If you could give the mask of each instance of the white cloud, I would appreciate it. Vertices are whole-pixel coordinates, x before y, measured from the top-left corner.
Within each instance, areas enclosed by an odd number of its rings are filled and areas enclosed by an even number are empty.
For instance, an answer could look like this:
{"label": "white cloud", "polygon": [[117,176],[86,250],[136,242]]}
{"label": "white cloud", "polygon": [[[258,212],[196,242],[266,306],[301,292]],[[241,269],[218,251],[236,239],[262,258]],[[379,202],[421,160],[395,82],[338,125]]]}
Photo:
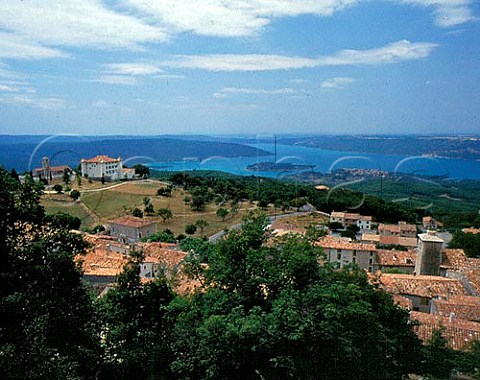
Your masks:
{"label": "white cloud", "polygon": [[34,59],[57,58],[63,58],[68,57],[68,55],[56,49],[46,47],[42,46],[36,42],[27,40],[25,38],[6,33],[0,33],[0,58],[15,59]]}
{"label": "white cloud", "polygon": [[372,65],[387,64],[419,59],[428,57],[433,50],[438,45],[426,42],[413,43],[406,40],[402,40],[379,48],[364,50],[343,50],[330,56],[324,56],[316,58],[295,57],[272,55],[258,55],[254,54],[246,55],[221,54],[215,55],[202,55],[178,56],[173,60],[164,62],[163,65],[177,68],[200,69],[211,71],[257,71],[280,70],[309,68],[321,66],[364,65]]}
{"label": "white cloud", "polygon": [[102,75],[97,79],[93,81],[107,84],[122,85],[133,85],[137,84],[137,80],[135,77],[122,75]]}
{"label": "white cloud", "polygon": [[224,54],[206,55],[177,56],[175,60],[164,62],[163,64],[170,67],[194,69],[201,69],[211,71],[258,71],[277,70],[294,69],[314,67],[318,65],[317,61],[314,59],[299,57],[293,57],[273,55],[264,55],[252,54],[246,55]]}
{"label": "white cloud", "polygon": [[290,1],[268,0],[176,0],[149,2],[142,0],[125,0],[126,3],[145,14],[152,16],[158,21],[177,32],[191,31],[197,34],[202,35],[228,37],[238,37],[256,35],[275,18],[296,16],[304,14],[310,14],[318,16],[330,16],[334,13],[357,3],[357,0],[312,0]]}
{"label": "white cloud", "polygon": [[290,83],[299,84],[303,84],[308,82],[307,80],[298,78],[297,79],[293,79],[289,81]]}
{"label": "white cloud", "polygon": [[213,97],[218,98],[224,98],[231,94],[240,94],[261,95],[275,95],[292,94],[296,92],[293,88],[284,88],[269,90],[264,89],[246,88],[227,87],[220,90],[213,94]]}
{"label": "white cloud", "polygon": [[97,100],[92,103],[92,106],[96,108],[107,108],[109,107],[109,103],[104,100]]}
{"label": "white cloud", "polygon": [[39,98],[26,95],[16,95],[12,96],[4,97],[0,98],[0,102],[11,104],[27,106],[28,107],[45,110],[56,110],[64,108],[68,105],[65,99],[58,98],[54,97],[44,98]]}
{"label": "white cloud", "polygon": [[412,43],[406,40],[402,40],[390,44],[383,47],[366,50],[343,50],[331,56],[321,57],[318,60],[318,65],[325,66],[348,65],[371,65],[386,64],[419,59],[428,57],[433,50],[438,44],[424,42]]}
{"label": "white cloud", "polygon": [[185,77],[184,75],[180,75],[166,74],[160,74],[162,75],[157,75],[153,78],[166,80],[175,79],[184,79]]}
{"label": "white cloud", "polygon": [[162,69],[156,65],[147,63],[143,63],[139,62],[140,63],[115,63],[106,65],[107,71],[113,73],[117,75],[140,75],[138,76],[147,75],[151,75],[160,73],[164,73]]}
{"label": "white cloud", "polygon": [[13,87],[6,85],[0,84],[0,92],[18,92],[21,90],[17,87]]}
{"label": "white cloud", "polygon": [[341,89],[345,87],[347,85],[354,82],[356,80],[355,79],[347,77],[334,77],[336,78],[331,78],[326,80],[321,83],[321,88],[326,89]]}
{"label": "white cloud", "polygon": [[[69,46],[113,49],[111,48],[137,48],[145,43],[166,41],[169,37],[164,30],[156,26],[148,25],[140,19],[108,8],[99,0],[70,0],[66,1],[48,0],[31,0],[27,1],[3,0],[0,3],[0,28],[6,31],[0,39],[0,56],[11,58],[44,58],[61,57],[66,55],[50,47]],[[19,46],[18,52],[12,49],[13,44]]]}
{"label": "white cloud", "polygon": [[446,28],[456,26],[476,19],[473,14],[471,7],[473,0],[397,0],[404,4],[434,8],[433,14],[435,18],[435,22],[438,26]]}

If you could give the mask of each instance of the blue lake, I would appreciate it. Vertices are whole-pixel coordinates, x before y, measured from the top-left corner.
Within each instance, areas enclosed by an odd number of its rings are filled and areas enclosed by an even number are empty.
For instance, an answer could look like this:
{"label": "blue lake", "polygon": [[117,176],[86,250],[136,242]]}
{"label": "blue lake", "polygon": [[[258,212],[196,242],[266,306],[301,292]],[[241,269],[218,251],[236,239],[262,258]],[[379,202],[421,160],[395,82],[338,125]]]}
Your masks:
{"label": "blue lake", "polygon": [[[406,173],[424,176],[444,176],[454,179],[475,179],[480,180],[480,162],[471,160],[448,159],[416,156],[408,156],[341,152],[298,146],[277,144],[277,153],[276,158],[277,162],[288,162],[296,164],[302,164],[315,165],[314,171],[325,173],[342,168],[353,168],[376,169],[391,172]],[[156,170],[179,171],[210,170],[217,170],[239,175],[249,176],[253,175],[274,178],[281,178],[291,174],[291,171],[287,172],[251,171],[247,170],[247,166],[255,163],[268,161],[275,162],[274,152],[275,148],[274,144],[256,144],[252,146],[271,152],[272,156],[228,158],[219,156],[213,156],[203,160],[197,160],[190,158],[174,161],[150,163],[149,167]]]}

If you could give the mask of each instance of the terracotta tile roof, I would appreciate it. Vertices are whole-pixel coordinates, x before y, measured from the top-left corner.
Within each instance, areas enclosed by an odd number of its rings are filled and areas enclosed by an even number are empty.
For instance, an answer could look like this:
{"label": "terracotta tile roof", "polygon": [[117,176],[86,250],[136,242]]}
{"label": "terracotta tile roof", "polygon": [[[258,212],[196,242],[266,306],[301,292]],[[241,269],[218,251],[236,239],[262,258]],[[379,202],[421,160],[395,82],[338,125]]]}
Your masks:
{"label": "terracotta tile roof", "polygon": [[413,308],[413,302],[409,298],[399,295],[393,295],[393,299],[394,303],[403,308],[406,309],[412,310]]}
{"label": "terracotta tile roof", "polygon": [[345,213],[343,212],[337,212],[333,211],[331,214],[331,217],[338,218],[343,218],[345,217]]}
{"label": "terracotta tile roof", "polygon": [[362,234],[362,236],[361,240],[364,241],[373,242],[377,242],[377,244],[380,240],[380,235],[374,234]]}
{"label": "terracotta tile roof", "polygon": [[441,328],[444,328],[443,336],[447,339],[450,347],[456,350],[466,347],[470,342],[480,339],[480,323],[476,322],[468,321],[454,317],[453,321],[448,318],[430,314],[412,311],[410,314],[410,319],[417,321],[421,324],[414,327],[414,330],[422,341],[425,343],[431,338],[433,330]]}
{"label": "terracotta tile roof", "polygon": [[388,245],[398,245],[406,247],[416,247],[417,245],[417,239],[413,237],[391,236],[386,236],[380,235],[379,242],[379,244]]}
{"label": "terracotta tile roof", "polygon": [[385,290],[393,294],[410,295],[429,298],[454,295],[467,295],[467,292],[460,280],[436,276],[413,275],[399,274],[388,274],[382,273],[379,278],[380,284]]}
{"label": "terracotta tile roof", "polygon": [[458,318],[473,321],[480,322],[480,297],[468,296],[451,296],[446,299],[437,299],[433,300],[433,309],[437,311],[440,316],[449,317],[453,312],[456,318]]}
{"label": "terracotta tile roof", "polygon": [[464,267],[460,268],[460,272],[466,277],[476,294],[480,296],[480,259],[476,258],[468,258],[466,261]]}
{"label": "terracotta tile roof", "polygon": [[397,224],[379,224],[378,229],[379,233],[382,234],[383,232],[398,233],[416,233],[416,226],[412,224],[407,224],[404,222],[400,222]]}
{"label": "terracotta tile roof", "polygon": [[321,190],[329,190],[330,188],[330,187],[323,185],[318,185],[314,187],[316,188],[314,189]]}
{"label": "terracotta tile roof", "polygon": [[121,217],[120,217],[110,221],[111,224],[116,224],[129,227],[135,228],[139,228],[149,226],[153,224],[156,224],[156,221],[152,219],[148,219],[136,217],[134,216],[129,215]]}
{"label": "terracotta tile roof", "polygon": [[88,163],[113,163],[118,162],[122,159],[120,158],[115,159],[104,155],[98,155],[90,159],[82,159],[81,162]]}
{"label": "terracotta tile roof", "polygon": [[[131,246],[112,241],[109,237],[102,238],[98,236],[90,235],[85,237],[92,245],[85,255],[77,257],[77,260],[83,262],[84,273],[89,275],[112,276],[118,275],[122,270],[124,265],[127,261],[127,256],[111,250],[111,247],[116,247],[124,250],[129,253]],[[160,264],[164,264],[166,268],[173,271],[178,269],[187,254],[179,249],[176,245],[172,244],[160,243],[155,242],[153,243],[138,243],[134,248],[143,251],[145,256],[144,262],[151,262]]]}
{"label": "terracotta tile roof", "polygon": [[372,217],[370,216],[363,216],[361,214],[359,220],[364,221],[372,221]]}
{"label": "terracotta tile roof", "polygon": [[345,219],[353,220],[357,220],[360,219],[361,215],[357,213],[345,213]]}
{"label": "terracotta tile roof", "polygon": [[184,259],[186,257],[187,253],[178,249],[175,244],[169,244],[157,242],[152,242],[148,243],[139,243],[138,248],[142,250],[146,257],[144,262],[153,262],[162,263],[166,265],[168,269],[174,270],[178,269],[180,265]]}
{"label": "terracotta tile roof", "polygon": [[480,229],[474,228],[465,228],[461,230],[465,233],[477,234],[480,234]]}
{"label": "terracotta tile roof", "polygon": [[135,169],[129,168],[123,168],[122,171],[126,173],[136,172],[135,171]]}
{"label": "terracotta tile roof", "polygon": [[[53,172],[63,172],[65,169],[72,170],[68,165],[61,165],[57,166],[50,166],[50,171]],[[42,172],[43,172],[43,168],[35,168],[34,171],[35,173]]]}
{"label": "terracotta tile roof", "polygon": [[397,267],[398,266],[411,267],[415,265],[416,257],[416,251],[383,250],[377,250],[376,255],[376,261],[378,265],[385,266],[393,266]]}
{"label": "terracotta tile roof", "polygon": [[317,245],[323,248],[341,249],[350,250],[372,251],[376,251],[376,246],[373,244],[362,243],[352,242],[345,239],[341,239],[335,238],[328,236],[321,238]]}
{"label": "terracotta tile roof", "polygon": [[462,249],[444,249],[442,252],[442,267],[454,270],[458,270],[462,267],[464,267],[467,261],[467,257]]}

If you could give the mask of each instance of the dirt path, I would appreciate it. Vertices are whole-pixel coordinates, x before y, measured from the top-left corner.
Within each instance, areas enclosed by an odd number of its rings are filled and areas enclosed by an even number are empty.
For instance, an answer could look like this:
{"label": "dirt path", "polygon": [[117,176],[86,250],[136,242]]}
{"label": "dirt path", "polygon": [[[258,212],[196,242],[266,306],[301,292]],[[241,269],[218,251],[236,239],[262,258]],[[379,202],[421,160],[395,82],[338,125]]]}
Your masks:
{"label": "dirt path", "polygon": [[87,214],[91,217],[93,222],[94,222],[94,225],[98,225],[100,224],[100,220],[98,216],[83,202],[79,200],[78,205],[80,206],[84,209]]}

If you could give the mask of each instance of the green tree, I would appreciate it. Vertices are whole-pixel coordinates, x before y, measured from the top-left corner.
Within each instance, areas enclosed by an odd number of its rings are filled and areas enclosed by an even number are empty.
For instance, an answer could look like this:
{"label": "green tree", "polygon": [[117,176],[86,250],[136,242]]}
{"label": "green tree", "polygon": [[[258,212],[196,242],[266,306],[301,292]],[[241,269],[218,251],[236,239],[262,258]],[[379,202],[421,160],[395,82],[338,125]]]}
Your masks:
{"label": "green tree", "polygon": [[144,165],[140,164],[138,164],[134,166],[135,174],[143,178],[147,178],[150,174],[150,169]]}
{"label": "green tree", "polygon": [[144,197],[143,199],[144,213],[150,215],[154,213],[154,207],[150,197]]}
{"label": "green tree", "polygon": [[172,192],[173,188],[170,184],[169,186],[160,188],[157,191],[157,195],[159,196],[170,197]]}
{"label": "green tree", "polygon": [[338,222],[332,222],[328,224],[328,226],[331,230],[336,231],[340,230],[338,229],[343,229],[343,227],[342,223]]}
{"label": "green tree", "polygon": [[62,212],[51,214],[47,214],[45,218],[45,222],[48,223],[57,228],[65,228],[68,230],[77,230],[80,228],[81,222],[80,218]]}
{"label": "green tree", "polygon": [[423,368],[425,373],[439,379],[449,379],[450,373],[454,366],[453,361],[454,357],[454,353],[452,349],[448,347],[448,341],[443,337],[444,328],[434,329],[430,338],[423,349],[423,353],[425,361]]}
{"label": "green tree", "polygon": [[58,184],[56,184],[53,186],[53,190],[57,192],[59,195],[63,190],[63,189],[62,185]]}
{"label": "green tree", "polygon": [[11,172],[10,173],[10,177],[17,182],[20,182],[20,179],[18,174],[15,169],[16,168],[12,168]]}
{"label": "green tree", "polygon": [[169,368],[172,360],[171,341],[172,322],[170,321],[168,307],[174,298],[173,293],[164,277],[143,285],[139,276],[139,265],[143,260],[143,253],[133,253],[117,280],[117,286],[106,295],[100,302],[100,312],[102,324],[103,345],[105,353],[102,370],[98,378],[107,380],[114,379],[124,380],[137,378],[154,379],[173,379]]}
{"label": "green tree", "polygon": [[82,186],[82,181],[81,172],[77,170],[75,172],[75,179],[78,187]]}
{"label": "green tree", "polygon": [[175,330],[174,349],[177,355],[171,367],[179,378],[227,379],[399,379],[406,374],[416,370],[421,346],[411,327],[407,313],[394,305],[391,296],[371,286],[365,273],[352,267],[340,271],[319,265],[320,251],[306,239],[299,236],[289,237],[265,244],[265,228],[267,220],[263,214],[252,214],[244,223],[241,230],[234,230],[217,244],[208,267],[203,267],[204,288],[180,308]]}
{"label": "green tree", "polygon": [[161,217],[164,223],[169,219],[173,218],[173,214],[171,210],[167,208],[161,208],[157,210],[157,214]]}
{"label": "green tree", "polygon": [[205,196],[201,195],[192,195],[190,202],[190,206],[193,211],[200,211],[204,210],[205,206],[207,202],[206,201]]}
{"label": "green tree", "polygon": [[354,231],[347,229],[343,231],[341,231],[340,236],[342,237],[346,237],[350,238],[354,240],[356,239],[356,233]]}
{"label": "green tree", "polygon": [[208,221],[202,218],[203,219],[199,219],[195,222],[195,226],[199,229],[200,229],[200,233],[201,237],[203,237],[203,233],[205,228],[209,225]]}
{"label": "green tree", "polygon": [[449,243],[449,248],[459,248],[463,249],[468,257],[480,257],[480,234],[465,233],[458,229],[453,235],[452,239]]}
{"label": "green tree", "polygon": [[229,213],[230,212],[226,209],[222,207],[220,208],[218,208],[216,212],[216,215],[222,219],[222,221],[224,221],[226,217]]}
{"label": "green tree", "polygon": [[69,233],[64,226],[58,227],[46,224],[44,211],[39,203],[40,191],[31,178],[26,178],[25,183],[16,186],[6,173],[0,170],[0,209],[3,214],[0,223],[0,230],[2,234],[0,254],[1,261],[0,272],[0,378],[5,379],[27,378],[31,379],[62,378],[82,379],[87,378],[94,378],[97,370],[97,359],[100,354],[94,320],[95,314],[92,301],[81,280],[81,273],[78,266],[74,261],[75,256],[84,252],[86,245],[81,236]]}
{"label": "green tree", "polygon": [[63,171],[62,179],[65,184],[68,185],[70,183],[71,169],[67,168],[66,167]]}
{"label": "green tree", "polygon": [[158,242],[173,243],[177,242],[175,236],[171,230],[167,229],[163,231],[152,235],[147,238],[142,239],[142,240],[147,241]]}
{"label": "green tree", "polygon": [[136,217],[142,218],[143,216],[143,211],[138,208],[134,208],[132,211],[132,215]]}
{"label": "green tree", "polygon": [[191,235],[195,234],[196,230],[197,230],[197,226],[194,224],[189,224],[185,226],[185,233],[189,235]]}
{"label": "green tree", "polygon": [[79,199],[81,194],[80,193],[79,191],[74,189],[70,191],[69,196],[74,200],[75,200]]}

